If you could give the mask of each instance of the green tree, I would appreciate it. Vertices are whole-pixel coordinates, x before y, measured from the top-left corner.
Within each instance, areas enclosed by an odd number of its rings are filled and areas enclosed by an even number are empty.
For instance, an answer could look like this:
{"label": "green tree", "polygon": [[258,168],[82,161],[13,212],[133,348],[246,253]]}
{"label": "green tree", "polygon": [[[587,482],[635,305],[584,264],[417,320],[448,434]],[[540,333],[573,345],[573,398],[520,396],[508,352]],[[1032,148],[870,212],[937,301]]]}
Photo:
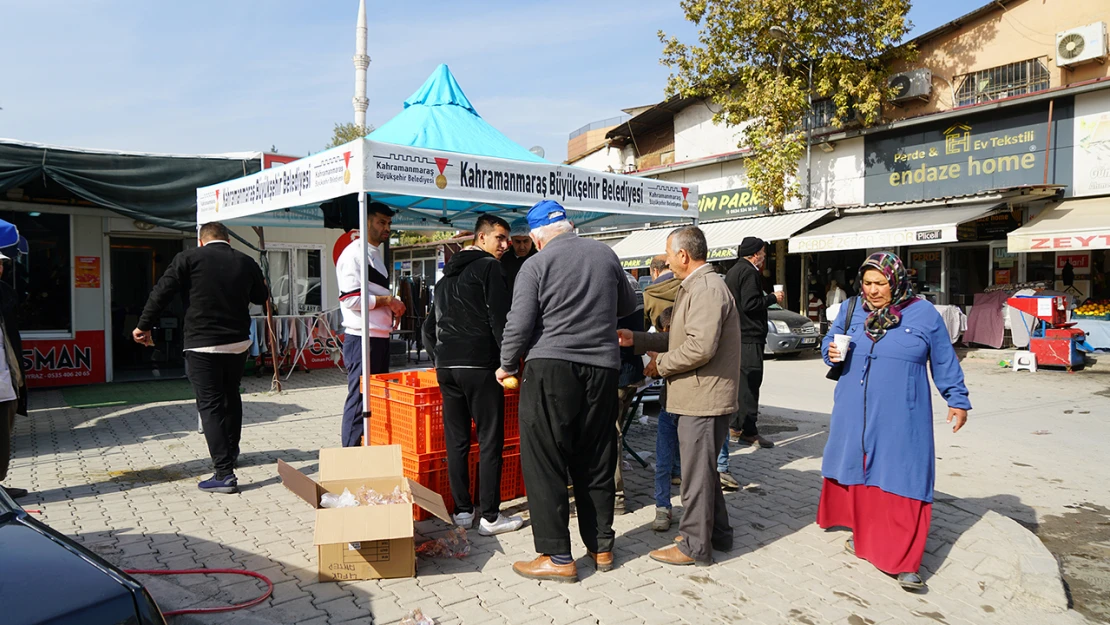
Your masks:
{"label": "green tree", "polygon": [[[740,147],[751,146],[752,154],[746,163],[749,187],[779,212],[787,200],[800,196],[794,174],[806,148],[805,121],[808,110],[808,75],[810,58],[813,64],[813,99],[831,98],[836,107],[834,126],[852,114],[867,126],[881,119],[882,103],[889,94],[887,79],[891,62],[912,57],[912,48],[898,45],[911,27],[906,18],[910,0],[679,0],[687,20],[699,26],[698,44],[685,44],[661,31],[658,36],[665,45],[661,62],[672,69],[667,93],[706,99],[719,107],[714,120],[742,129]],[[777,39],[771,31],[772,26],[786,32]]]}
{"label": "green tree", "polygon": [[324,149],[336,147],[365,136],[374,130],[374,126],[360,126],[353,123],[335,123],[333,131],[333,136],[330,143]]}

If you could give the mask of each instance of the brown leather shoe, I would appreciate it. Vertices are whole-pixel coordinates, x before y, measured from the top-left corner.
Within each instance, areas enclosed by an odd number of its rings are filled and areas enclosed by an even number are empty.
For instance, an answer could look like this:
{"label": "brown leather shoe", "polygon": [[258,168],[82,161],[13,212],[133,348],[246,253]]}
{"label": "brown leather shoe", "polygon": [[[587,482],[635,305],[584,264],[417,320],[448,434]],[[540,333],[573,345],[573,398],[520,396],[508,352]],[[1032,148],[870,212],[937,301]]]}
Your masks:
{"label": "brown leather shoe", "polygon": [[611,571],[614,567],[614,560],[612,552],[602,552],[600,553],[588,552],[587,555],[594,563],[596,568],[599,572],[606,572]]}
{"label": "brown leather shoe", "polygon": [[575,564],[560,565],[554,564],[549,556],[542,555],[529,562],[522,561],[514,563],[512,569],[519,575],[526,578],[544,581],[547,580],[568,583],[578,582],[577,570]]}
{"label": "brown leather shoe", "polygon": [[757,444],[762,448],[772,448],[776,445],[773,442],[758,435],[753,436],[740,436],[738,441],[751,445]]}
{"label": "brown leather shoe", "polygon": [[692,565],[696,563],[694,559],[687,556],[681,552],[676,544],[668,547],[651,551],[649,555],[652,559],[666,564],[682,566]]}

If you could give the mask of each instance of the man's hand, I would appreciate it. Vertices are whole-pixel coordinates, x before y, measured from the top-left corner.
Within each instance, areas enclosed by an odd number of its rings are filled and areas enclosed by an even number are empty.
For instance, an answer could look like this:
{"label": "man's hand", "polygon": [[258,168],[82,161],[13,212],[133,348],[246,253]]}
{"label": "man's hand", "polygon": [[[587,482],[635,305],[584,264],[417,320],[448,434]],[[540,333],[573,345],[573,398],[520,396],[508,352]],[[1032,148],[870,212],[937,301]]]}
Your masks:
{"label": "man's hand", "polygon": [[782,291],[776,291],[775,296],[777,301],[780,306],[784,304],[785,298],[785,293]]}
{"label": "man's hand", "polygon": [[648,364],[644,370],[644,376],[652,378],[657,378],[661,377],[658,371],[656,357],[652,356]]}
{"label": "man's hand", "polygon": [[404,304],[399,298],[393,297],[388,305],[395,316],[400,317],[404,315],[406,311],[406,308]]}
{"label": "man's hand", "polygon": [[513,374],[506,373],[502,368],[498,368],[495,373],[496,380],[501,383],[506,379],[513,376]]}
{"label": "man's hand", "polygon": [[139,328],[135,328],[132,334],[134,341],[139,344],[150,347],[155,346],[150,332],[141,330]]}
{"label": "man's hand", "polygon": [[622,347],[629,347],[633,346],[634,338],[632,331],[625,329],[618,329],[617,332],[619,344]]}
{"label": "man's hand", "polygon": [[950,407],[946,421],[948,423],[952,423],[954,418],[956,422],[952,429],[954,433],[959,431],[966,423],[968,418],[968,414],[967,410]]}

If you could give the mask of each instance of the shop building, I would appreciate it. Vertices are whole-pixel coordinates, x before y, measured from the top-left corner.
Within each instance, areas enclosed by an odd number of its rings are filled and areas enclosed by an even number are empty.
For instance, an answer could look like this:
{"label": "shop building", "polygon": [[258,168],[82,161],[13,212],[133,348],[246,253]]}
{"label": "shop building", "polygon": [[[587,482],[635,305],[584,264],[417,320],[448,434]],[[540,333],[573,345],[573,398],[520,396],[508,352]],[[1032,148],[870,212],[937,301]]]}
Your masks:
{"label": "shop building", "polygon": [[[256,153],[202,156],[168,155],[73,149],[0,139],[0,218],[15,224],[28,244],[28,253],[14,256],[3,276],[19,295],[21,331],[29,387],[49,387],[183,375],[183,307],[179,301],[169,306],[157,325],[154,350],[136,345],[130,336],[152,287],[176,254],[195,245],[196,188],[280,165],[294,157]],[[276,313],[283,316],[310,315],[331,308],[337,297],[332,249],[338,231],[324,229],[318,212],[292,211],[276,217],[269,216],[233,226],[233,245],[257,260],[264,246]]]}
{"label": "shop building", "polygon": [[[870,251],[896,250],[916,272],[919,291],[936,304],[968,308],[981,291],[1035,280],[1059,291],[1072,286],[1082,298],[1104,294],[1106,260],[1100,235],[1110,228],[1110,98],[1110,74],[1106,36],[1110,7],[1097,0],[1080,0],[1062,5],[1015,0],[990,3],[914,40],[918,59],[893,68],[893,78],[906,89],[885,108],[881,125],[830,128],[830,103],[816,100],[811,121],[811,164],[801,161],[795,178],[802,183],[801,196],[774,214],[748,190],[745,161],[749,151],[739,147],[739,131],[713,123],[713,104],[674,96],[608,131],[605,143],[586,153],[576,165],[635,168],[634,174],[699,185],[699,219],[722,265],[727,265],[730,247],[746,234],[788,243],[769,248],[768,286],[780,262],[785,265],[789,308],[799,311],[811,288],[822,298],[832,278],[848,291],[856,269]],[[614,247],[630,270],[661,251],[666,233],[632,232]],[[1037,36],[1013,24],[1037,24]],[[1070,265],[1068,285],[1063,284],[1063,266]]]}

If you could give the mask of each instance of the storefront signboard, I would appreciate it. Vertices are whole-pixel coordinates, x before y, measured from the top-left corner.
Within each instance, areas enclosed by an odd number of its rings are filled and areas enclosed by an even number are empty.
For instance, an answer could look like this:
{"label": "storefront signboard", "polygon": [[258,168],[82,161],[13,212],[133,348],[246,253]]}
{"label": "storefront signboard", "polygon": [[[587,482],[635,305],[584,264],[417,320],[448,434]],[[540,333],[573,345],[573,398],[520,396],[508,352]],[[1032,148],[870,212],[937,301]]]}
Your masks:
{"label": "storefront signboard", "polygon": [[1062,272],[1070,262],[1075,275],[1091,274],[1091,268],[1090,261],[1091,259],[1090,252],[1084,253],[1069,253],[1065,254],[1057,253],[1056,258],[1056,266],[1057,272]]}
{"label": "storefront signboard", "polygon": [[994,266],[998,268],[1007,269],[1013,268],[1016,264],[1018,259],[1018,254],[1007,252],[1006,248],[1000,247],[995,247],[993,251]]}
{"label": "storefront signboard", "polygon": [[706,193],[699,196],[698,202],[699,220],[703,222],[725,219],[730,219],[771,213],[770,207],[763,203],[758,193],[745,187],[726,191]]}
{"label": "storefront signboard", "polygon": [[963,242],[1005,240],[1008,233],[1020,227],[1020,221],[1010,212],[1002,212],[989,215],[977,220],[960,224],[958,228],[958,239]]}
{"label": "storefront signboard", "polygon": [[23,362],[26,372],[26,381],[29,388],[51,387],[103,383],[106,379],[103,331],[77,331],[73,339],[24,339],[23,344]]}
{"label": "storefront signboard", "polygon": [[101,258],[93,256],[77,256],[75,259],[75,288],[90,288],[97,289],[101,287]]}
{"label": "storefront signboard", "polygon": [[1074,145],[1074,156],[1076,165],[1074,173],[1074,197],[1110,194],[1110,92],[1103,91],[1086,94],[1077,100]]}
{"label": "storefront signboard", "polygon": [[994,272],[994,276],[993,285],[1007,285],[1011,284],[1011,269],[996,269]]}
{"label": "storefront signboard", "polygon": [[[1044,182],[1047,104],[1024,107],[1016,112],[1000,111],[951,119],[914,127],[909,131],[897,131],[867,136],[865,140],[865,201],[869,204],[912,201],[971,194],[989,190]],[[1053,142],[1059,147],[1058,154],[1067,153],[1067,158],[1050,167],[1048,183],[1071,184],[1071,102],[1058,103],[1053,116],[1059,126],[1069,125],[1067,134],[1061,138],[1062,127],[1054,131]]]}

